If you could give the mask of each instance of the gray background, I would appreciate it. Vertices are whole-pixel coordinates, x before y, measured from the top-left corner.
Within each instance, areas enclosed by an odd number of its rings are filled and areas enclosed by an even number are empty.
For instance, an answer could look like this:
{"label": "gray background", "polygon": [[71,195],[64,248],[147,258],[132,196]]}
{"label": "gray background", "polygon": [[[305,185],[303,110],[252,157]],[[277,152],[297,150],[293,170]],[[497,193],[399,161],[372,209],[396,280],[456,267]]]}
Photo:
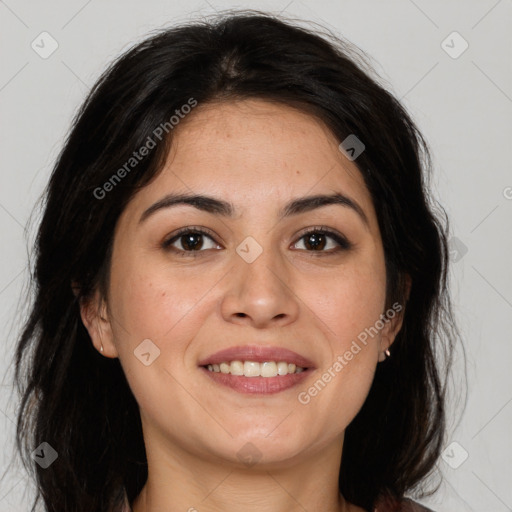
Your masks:
{"label": "gray background", "polygon": [[[0,100],[1,116],[0,231],[0,309],[2,389],[0,395],[1,462],[0,511],[27,510],[33,492],[18,463],[11,465],[16,401],[11,384],[13,350],[21,322],[28,278],[24,229],[66,135],[73,114],[100,73],[113,58],[154,29],[230,7],[254,8],[319,22],[355,43],[372,57],[375,68],[397,97],[401,98],[431,145],[435,169],[433,192],[450,214],[454,263],[450,273],[456,311],[466,351],[469,389],[466,409],[461,413],[464,400],[461,349],[458,353],[451,394],[453,410],[449,440],[439,466],[445,478],[437,494],[421,501],[439,512],[477,511],[496,512],[512,511],[512,488],[510,484],[512,404],[512,274],[510,267],[512,248],[512,175],[510,166],[512,125],[512,0],[453,1],[399,0],[387,1],[289,0],[236,3],[222,0],[175,2],[159,0],[144,1],[98,0],[48,1],[0,0]],[[59,44],[57,50],[45,60],[31,48],[32,41],[48,51],[51,42],[38,36],[46,30]],[[26,236],[33,238],[33,224]],[[461,55],[465,39],[469,46]]]}

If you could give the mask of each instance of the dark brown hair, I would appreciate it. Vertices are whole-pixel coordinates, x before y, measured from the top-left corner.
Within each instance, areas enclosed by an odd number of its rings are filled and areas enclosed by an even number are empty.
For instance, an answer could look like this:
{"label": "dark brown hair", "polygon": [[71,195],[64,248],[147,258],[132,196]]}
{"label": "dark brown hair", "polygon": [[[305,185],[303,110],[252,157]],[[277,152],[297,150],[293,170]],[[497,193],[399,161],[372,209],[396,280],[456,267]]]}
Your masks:
{"label": "dark brown hair", "polygon": [[[79,303],[97,288],[106,292],[114,232],[119,216],[135,193],[158,174],[172,142],[172,130],[103,196],[97,192],[148,138],[192,97],[200,104],[249,98],[259,98],[298,108],[322,120],[340,142],[353,133],[365,144],[365,150],[355,161],[371,194],[379,223],[385,254],[387,277],[387,305],[407,302],[403,326],[394,343],[392,357],[378,365],[371,390],[362,408],[346,431],[338,487],[347,500],[371,511],[378,497],[388,495],[401,498],[433,471],[445,437],[445,379],[450,366],[455,333],[447,287],[447,220],[428,194],[428,180],[431,164],[426,142],[400,103],[366,71],[363,57],[351,45],[325,32],[321,33],[257,11],[242,11],[163,30],[127,51],[104,72],[79,110],[45,192],[44,211],[37,238],[32,279],[36,295],[17,347],[16,377],[22,400],[18,418],[18,447],[37,481],[38,495],[49,512],[100,512],[117,507],[125,488],[130,501],[138,495],[147,477],[147,465],[138,407],[117,359],[105,359],[95,350],[80,318]],[[29,455],[41,442],[48,442],[58,453],[58,459],[47,469],[40,468]],[[409,300],[405,296],[405,274],[412,278]],[[75,297],[70,283],[80,292]]]}

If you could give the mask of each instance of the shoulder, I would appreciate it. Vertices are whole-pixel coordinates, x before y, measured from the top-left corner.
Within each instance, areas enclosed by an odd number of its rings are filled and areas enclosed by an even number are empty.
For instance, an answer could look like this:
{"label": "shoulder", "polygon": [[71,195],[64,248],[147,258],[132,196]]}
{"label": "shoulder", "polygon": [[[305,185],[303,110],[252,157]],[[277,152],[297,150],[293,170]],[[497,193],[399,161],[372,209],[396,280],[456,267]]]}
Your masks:
{"label": "shoulder", "polygon": [[386,501],[379,502],[373,512],[434,512],[433,510],[422,505],[408,498],[405,498],[399,502],[393,501],[394,502]]}
{"label": "shoulder", "polygon": [[434,512],[433,510],[422,505],[410,499],[404,499],[401,503],[401,508],[398,508],[399,512]]}

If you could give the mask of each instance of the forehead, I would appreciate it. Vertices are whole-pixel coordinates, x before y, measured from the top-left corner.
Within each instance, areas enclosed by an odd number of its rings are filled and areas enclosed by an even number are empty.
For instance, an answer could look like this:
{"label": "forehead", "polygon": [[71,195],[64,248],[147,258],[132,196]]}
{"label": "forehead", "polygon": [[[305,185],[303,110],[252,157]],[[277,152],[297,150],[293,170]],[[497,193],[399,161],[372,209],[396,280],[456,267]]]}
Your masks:
{"label": "forehead", "polygon": [[195,193],[221,196],[231,202],[242,211],[253,206],[259,209],[276,206],[298,196],[337,192],[351,196],[372,216],[373,206],[362,176],[356,165],[345,157],[338,147],[340,142],[320,120],[306,113],[290,107],[257,99],[198,105],[190,115],[182,120],[173,133],[171,147],[164,168],[152,182],[138,193],[131,206],[139,209],[169,192]]}

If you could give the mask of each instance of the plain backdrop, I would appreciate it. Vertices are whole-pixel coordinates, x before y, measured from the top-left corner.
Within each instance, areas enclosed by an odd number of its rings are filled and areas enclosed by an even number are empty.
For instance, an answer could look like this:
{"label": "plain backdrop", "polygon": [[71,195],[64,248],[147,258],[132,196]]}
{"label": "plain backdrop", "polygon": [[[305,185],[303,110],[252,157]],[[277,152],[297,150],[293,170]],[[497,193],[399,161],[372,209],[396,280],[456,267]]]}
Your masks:
{"label": "plain backdrop", "polygon": [[[438,512],[503,512],[512,510],[510,468],[512,461],[512,270],[512,176],[511,167],[512,107],[512,0],[435,1],[417,0],[368,1],[344,0],[293,0],[238,2],[215,0],[166,1],[162,0],[93,0],[51,1],[0,0],[0,106],[1,112],[0,233],[0,316],[1,350],[0,437],[2,441],[0,493],[0,512],[28,511],[33,491],[18,463],[12,463],[16,396],[12,390],[12,357],[22,318],[19,313],[27,299],[24,290],[27,284],[27,238],[33,238],[33,226],[25,235],[24,230],[35,203],[42,192],[75,113],[88,90],[109,62],[152,30],[233,7],[258,9],[317,22],[356,44],[370,56],[377,72],[410,112],[430,144],[434,158],[433,193],[450,215],[452,256],[455,262],[449,271],[455,308],[466,352],[468,386],[466,407],[459,415],[452,413],[450,437],[438,466],[445,478],[436,495],[421,501]],[[458,350],[452,394],[463,402],[462,350]],[[40,55],[53,47],[59,45],[50,56]]]}

